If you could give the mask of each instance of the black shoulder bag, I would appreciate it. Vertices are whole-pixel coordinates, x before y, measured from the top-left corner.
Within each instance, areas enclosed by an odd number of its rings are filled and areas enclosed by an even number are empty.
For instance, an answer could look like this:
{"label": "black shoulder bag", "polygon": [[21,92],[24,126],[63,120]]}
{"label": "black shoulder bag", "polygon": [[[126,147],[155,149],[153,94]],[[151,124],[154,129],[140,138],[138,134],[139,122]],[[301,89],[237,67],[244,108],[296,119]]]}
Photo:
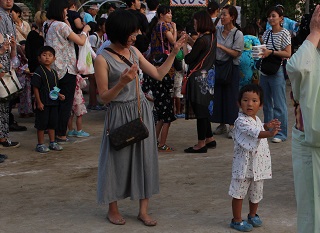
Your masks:
{"label": "black shoulder bag", "polygon": [[[118,151],[123,148],[138,142],[148,137],[149,136],[149,132],[147,128],[143,122],[142,118],[140,102],[139,85],[139,81],[137,76],[136,79],[136,89],[138,109],[138,114],[139,114],[138,118],[110,131],[110,121],[108,116],[108,122],[107,135],[109,135],[110,142],[113,148]],[[123,56],[116,52],[110,48],[104,48],[108,51],[115,54],[130,67],[133,65],[130,61]],[[110,114],[110,108],[107,113]]]}
{"label": "black shoulder bag", "polygon": [[[256,67],[264,74],[268,75],[272,75],[276,74],[282,64],[282,58],[278,56],[277,56],[272,53],[268,57],[264,58],[258,60]],[[275,47],[272,34],[272,30],[270,30],[270,31],[267,38],[266,44],[267,44],[270,36],[271,35],[272,44],[275,52],[276,51],[278,50]]]}

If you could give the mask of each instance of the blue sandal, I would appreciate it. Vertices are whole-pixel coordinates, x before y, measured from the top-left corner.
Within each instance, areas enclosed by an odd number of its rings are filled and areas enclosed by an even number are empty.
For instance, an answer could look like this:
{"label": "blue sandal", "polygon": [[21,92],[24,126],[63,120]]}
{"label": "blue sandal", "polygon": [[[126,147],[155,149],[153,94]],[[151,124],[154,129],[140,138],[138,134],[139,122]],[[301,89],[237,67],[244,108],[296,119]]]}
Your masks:
{"label": "blue sandal", "polygon": [[253,226],[246,221],[243,220],[242,222],[235,222],[232,220],[230,224],[230,227],[239,231],[243,232],[247,232],[252,231],[253,227]]}
{"label": "blue sandal", "polygon": [[249,223],[254,227],[260,227],[262,224],[262,222],[259,216],[256,214],[255,217],[251,217],[248,213],[248,223]]}

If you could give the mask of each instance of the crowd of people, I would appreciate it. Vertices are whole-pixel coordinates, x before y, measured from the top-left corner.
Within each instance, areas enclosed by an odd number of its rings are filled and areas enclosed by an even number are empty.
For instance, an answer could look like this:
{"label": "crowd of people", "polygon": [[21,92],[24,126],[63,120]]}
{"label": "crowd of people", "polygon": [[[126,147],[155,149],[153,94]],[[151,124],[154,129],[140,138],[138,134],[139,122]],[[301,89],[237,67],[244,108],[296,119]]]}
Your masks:
{"label": "crowd of people", "polygon": [[[18,125],[11,111],[18,104],[19,117],[35,117],[35,127],[37,131],[37,142],[35,150],[40,153],[63,150],[62,144],[70,143],[70,137],[89,137],[90,133],[83,131],[82,116],[90,110],[106,110],[104,131],[102,139],[98,166],[97,203],[109,204],[107,218],[112,224],[121,225],[126,223],[118,208],[118,201],[128,197],[139,200],[139,210],[137,218],[146,226],[155,226],[158,222],[148,214],[149,199],[159,191],[159,179],[158,152],[171,152],[176,149],[166,144],[171,123],[178,118],[196,119],[197,143],[185,149],[184,153],[205,153],[218,146],[214,135],[224,134],[235,142],[234,156],[229,194],[232,198],[233,217],[229,226],[240,231],[249,231],[263,224],[257,212],[258,206],[263,197],[263,181],[272,177],[270,153],[267,138],[274,143],[281,143],[287,140],[288,115],[286,95],[286,79],[288,75],[292,84],[292,97],[295,103],[297,121],[293,129],[293,162],[298,208],[298,232],[319,232],[317,211],[320,207],[317,197],[319,192],[317,181],[318,164],[319,131],[314,118],[317,112],[317,99],[313,99],[319,89],[316,77],[318,66],[310,67],[307,62],[301,63],[302,57],[311,58],[313,63],[318,60],[320,10],[318,5],[310,23],[310,34],[302,46],[292,58],[292,37],[298,32],[299,24],[284,16],[284,6],[278,5],[270,8],[266,13],[268,23],[264,29],[258,22],[241,28],[236,22],[239,13],[233,5],[220,6],[214,1],[209,1],[207,9],[194,13],[190,27],[178,25],[172,20],[173,16],[170,6],[160,5],[158,0],[148,0],[142,3],[138,0],[125,0],[127,9],[117,9],[116,4],[109,4],[106,11],[99,18],[99,5],[93,4],[83,13],[78,12],[80,5],[78,0],[50,0],[46,10],[35,13],[33,27],[22,19],[22,10],[11,0],[0,0],[0,78],[15,71],[22,86],[20,96],[11,96],[0,100],[0,147],[5,148],[19,147],[21,143],[9,140],[9,131],[26,131],[26,127]],[[111,145],[109,132],[139,117],[149,131],[148,137],[118,150]],[[252,56],[252,46],[265,45],[258,57],[263,59],[276,57],[282,61],[273,74],[263,72],[257,58]],[[94,69],[92,73],[80,73],[77,65],[81,50],[89,40]],[[241,218],[242,202],[247,194],[249,198],[249,213],[246,221]],[[89,102],[86,107],[82,91],[88,78]],[[263,107],[263,121],[256,115]],[[49,135],[49,146],[45,144],[44,133]],[[219,124],[214,131],[211,126],[211,122]],[[0,163],[8,156],[0,154]],[[253,83],[258,75],[259,85]],[[308,223],[301,221],[309,216]],[[311,193],[301,192],[307,188]],[[76,117],[76,127],[72,126]]]}

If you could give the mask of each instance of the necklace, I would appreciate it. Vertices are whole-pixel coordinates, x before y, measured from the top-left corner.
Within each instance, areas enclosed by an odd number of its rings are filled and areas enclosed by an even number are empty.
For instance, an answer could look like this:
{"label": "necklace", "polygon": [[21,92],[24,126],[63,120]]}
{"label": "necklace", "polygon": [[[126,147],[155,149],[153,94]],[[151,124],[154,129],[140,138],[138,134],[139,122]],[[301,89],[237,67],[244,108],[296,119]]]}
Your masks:
{"label": "necklace", "polygon": [[42,66],[41,64],[40,66],[42,70],[45,75],[45,77],[46,79],[49,92],[49,98],[53,100],[57,100],[58,98],[58,94],[60,90],[57,86],[57,78],[55,74],[56,73],[51,70],[52,74],[53,72],[55,82],[55,86],[52,91],[51,89],[50,91],[50,87],[48,79],[46,72]]}

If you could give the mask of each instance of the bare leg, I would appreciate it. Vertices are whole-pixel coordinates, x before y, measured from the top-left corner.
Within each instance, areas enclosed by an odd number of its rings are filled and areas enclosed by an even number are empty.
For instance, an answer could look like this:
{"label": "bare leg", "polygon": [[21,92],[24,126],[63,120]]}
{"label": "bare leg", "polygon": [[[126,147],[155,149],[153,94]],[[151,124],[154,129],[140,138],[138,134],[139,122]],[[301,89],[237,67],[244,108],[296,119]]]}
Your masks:
{"label": "bare leg", "polygon": [[242,204],[243,200],[241,199],[239,199],[233,198],[232,203],[233,219],[234,222],[242,222],[241,212],[242,210]]}
{"label": "bare leg", "polygon": [[157,121],[156,128],[156,134],[157,140],[159,140],[159,136],[161,132],[163,125],[163,121],[161,120],[159,121]]}
{"label": "bare leg", "polygon": [[48,134],[50,143],[55,141],[55,130],[53,129],[48,129]]}
{"label": "bare leg", "polygon": [[149,226],[155,226],[157,223],[157,221],[153,219],[152,219],[150,215],[148,215],[148,209],[149,199],[140,199],[140,207],[139,212],[138,219],[144,223],[144,225]]}
{"label": "bare leg", "polygon": [[176,109],[175,113],[177,114],[181,114],[181,103],[180,98],[176,97],[174,98],[175,102],[175,111]]}
{"label": "bare leg", "polygon": [[252,203],[250,200],[249,202],[249,206],[250,214],[249,212],[250,217],[255,217],[257,212],[258,206],[259,203]]}
{"label": "bare leg", "polygon": [[124,225],[126,221],[125,220],[121,215],[119,212],[116,200],[115,202],[109,203],[109,211],[108,209],[107,219],[112,223],[116,225]]}
{"label": "bare leg", "polygon": [[71,114],[71,116],[69,118],[68,125],[68,129],[71,130],[73,129],[73,114]]}
{"label": "bare leg", "polygon": [[97,95],[96,91],[97,89],[96,82],[94,74],[92,74],[88,76],[89,78],[89,105],[94,106],[98,105],[97,104],[97,98],[96,94]]}
{"label": "bare leg", "polygon": [[166,140],[167,138],[170,125],[170,123],[163,123],[163,124],[160,136],[159,145],[159,146],[163,146],[166,142]]}
{"label": "bare leg", "polygon": [[37,130],[38,144],[44,144],[44,130]]}
{"label": "bare leg", "polygon": [[82,130],[82,114],[81,116],[77,116],[76,120],[76,124],[77,130],[78,131]]}

